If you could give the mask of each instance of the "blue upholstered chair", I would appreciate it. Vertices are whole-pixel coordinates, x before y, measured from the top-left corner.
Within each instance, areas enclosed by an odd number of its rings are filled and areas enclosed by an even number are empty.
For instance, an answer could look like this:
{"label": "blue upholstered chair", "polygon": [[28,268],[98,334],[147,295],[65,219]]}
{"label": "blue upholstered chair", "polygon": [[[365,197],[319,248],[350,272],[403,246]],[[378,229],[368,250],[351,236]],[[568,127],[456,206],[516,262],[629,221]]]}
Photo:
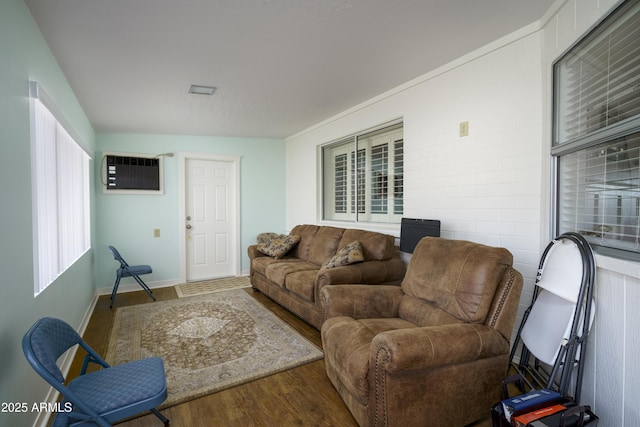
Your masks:
{"label": "blue upholstered chair", "polygon": [[108,246],[109,251],[111,252],[115,260],[119,262],[120,266],[117,270],[117,274],[111,296],[110,308],[113,306],[121,278],[126,277],[132,277],[154,301],[156,300],[147,284],[138,276],[152,273],[152,268],[148,265],[139,265],[131,266],[125,261],[117,250],[117,249],[112,246]]}
{"label": "blue upholstered chair", "polygon": [[[157,357],[151,357],[112,367],[88,345],[73,328],[63,321],[55,318],[45,317],[37,321],[24,336],[22,342],[23,350],[28,361],[37,373],[62,394],[61,411],[57,413],[53,426],[80,426],[91,425],[108,426],[117,421],[150,410],[167,426],[170,421],[154,408],[161,404],[167,398],[167,389],[163,361]],[[80,345],[87,353],[79,376],[75,378],[65,385],[65,378],[56,364],[58,358],[76,344]],[[100,365],[104,368],[87,374],[86,371],[89,362]]]}

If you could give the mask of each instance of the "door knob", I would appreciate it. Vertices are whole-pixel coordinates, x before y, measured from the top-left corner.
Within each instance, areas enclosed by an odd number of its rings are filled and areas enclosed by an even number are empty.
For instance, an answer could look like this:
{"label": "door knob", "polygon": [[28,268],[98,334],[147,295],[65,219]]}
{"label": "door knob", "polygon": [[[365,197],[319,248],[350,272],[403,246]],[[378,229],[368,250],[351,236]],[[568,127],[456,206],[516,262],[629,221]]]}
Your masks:
{"label": "door knob", "polygon": [[191,229],[193,227],[189,224],[187,224],[186,227],[187,229]]}
{"label": "door knob", "polygon": [[191,220],[191,216],[187,216],[186,219],[187,220]]}

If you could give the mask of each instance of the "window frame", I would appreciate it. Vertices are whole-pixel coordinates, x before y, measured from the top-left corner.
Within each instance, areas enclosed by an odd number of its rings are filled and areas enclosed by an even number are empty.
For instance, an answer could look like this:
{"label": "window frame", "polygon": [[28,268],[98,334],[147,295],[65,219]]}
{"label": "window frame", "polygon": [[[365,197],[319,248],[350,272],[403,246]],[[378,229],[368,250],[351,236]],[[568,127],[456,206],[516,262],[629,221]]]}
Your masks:
{"label": "window frame", "polygon": [[[322,221],[331,221],[376,224],[400,224],[404,206],[404,126],[402,120],[396,120],[319,146],[320,166],[320,211]],[[342,157],[342,166],[341,171],[344,184],[340,193],[343,209],[336,213],[336,207],[341,205],[338,200],[336,188],[337,169],[334,162],[338,157]],[[374,191],[379,197],[374,197]]]}
{"label": "window frame", "polygon": [[[619,144],[621,139],[629,137],[637,138],[636,134],[640,133],[640,112],[635,112],[637,100],[633,100],[630,109],[633,113],[622,120],[608,124],[609,109],[608,94],[604,106],[607,118],[591,131],[580,131],[568,138],[563,139],[565,128],[561,129],[560,121],[567,119],[569,114],[562,115],[561,105],[563,101],[561,91],[569,89],[561,86],[569,80],[561,81],[561,68],[574,55],[594,49],[599,38],[612,33],[630,17],[637,15],[640,4],[637,0],[629,0],[620,5],[588,31],[552,64],[552,83],[553,87],[551,152],[552,160],[552,229],[556,235],[569,231],[581,232],[598,253],[620,259],[637,261],[640,253],[637,241],[635,247],[624,248],[623,245],[611,246],[614,239],[606,238],[604,232],[599,236],[588,231],[563,228],[562,219],[563,204],[561,188],[565,182],[562,176],[563,161],[577,155],[602,148],[607,155],[609,149]],[[574,197],[576,205],[574,214],[586,215],[588,211],[586,206],[581,211],[577,205],[581,194],[586,201],[588,193],[586,183]],[[609,173],[605,164],[602,173],[603,193],[607,191],[605,187]],[[631,183],[637,180],[632,167],[630,174]],[[589,168],[590,159],[584,161],[582,167]],[[605,221],[606,213],[602,213],[602,227],[606,225]],[[635,85],[625,81],[626,87],[634,89]],[[633,186],[631,192],[639,192],[640,188]],[[581,104],[576,114],[585,114],[579,109],[584,108]],[[607,78],[611,71],[607,68]],[[633,63],[635,57],[628,62]],[[592,101],[588,100],[585,105]],[[620,221],[627,217],[623,216]]]}

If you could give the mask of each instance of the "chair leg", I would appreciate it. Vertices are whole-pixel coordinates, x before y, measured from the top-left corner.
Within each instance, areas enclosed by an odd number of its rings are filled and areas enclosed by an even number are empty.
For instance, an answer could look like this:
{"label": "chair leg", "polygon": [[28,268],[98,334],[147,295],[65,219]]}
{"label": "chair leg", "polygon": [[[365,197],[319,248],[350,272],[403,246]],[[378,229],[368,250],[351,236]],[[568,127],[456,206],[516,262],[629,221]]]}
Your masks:
{"label": "chair leg", "polygon": [[158,410],[154,408],[154,409],[149,410],[155,415],[162,421],[165,426],[167,426],[170,424],[170,420],[163,416]]}
{"label": "chair leg", "polygon": [[139,276],[133,276],[133,277],[137,282],[150,297],[155,301],[156,301],[156,299],[152,293],[151,289],[146,284]]}
{"label": "chair leg", "polygon": [[120,279],[121,279],[120,275],[118,275],[114,284],[114,285],[111,296],[110,305],[110,309],[111,309],[115,301],[116,296],[119,285]]}

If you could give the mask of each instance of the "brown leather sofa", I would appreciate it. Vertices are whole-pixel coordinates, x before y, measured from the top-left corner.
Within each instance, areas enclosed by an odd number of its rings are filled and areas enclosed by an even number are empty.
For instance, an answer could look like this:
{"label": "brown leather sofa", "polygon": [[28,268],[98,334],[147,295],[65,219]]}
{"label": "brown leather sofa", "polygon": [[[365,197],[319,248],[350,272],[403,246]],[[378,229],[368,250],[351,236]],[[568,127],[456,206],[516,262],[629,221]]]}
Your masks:
{"label": "brown leather sofa", "polygon": [[[312,225],[295,226],[289,234],[300,237],[299,243],[285,256],[278,259],[259,252],[257,244],[247,248],[250,261],[250,278],[253,288],[263,293],[300,317],[319,330],[324,320],[324,314],[319,298],[321,288],[331,285],[340,284],[375,284],[394,285],[398,287],[406,271],[406,266],[399,256],[393,236],[364,230]],[[332,258],[339,251],[356,240],[361,243],[364,261],[348,265],[329,268],[320,268],[323,264]]]}
{"label": "brown leather sofa", "polygon": [[501,381],[507,374],[512,329],[523,283],[521,274],[512,268],[512,254],[504,248],[496,248],[470,242],[427,237],[418,242],[401,287],[377,286],[335,286],[322,288],[321,297],[327,318],[321,329],[327,374],[360,426],[464,426],[490,414],[490,406],[501,399]]}

